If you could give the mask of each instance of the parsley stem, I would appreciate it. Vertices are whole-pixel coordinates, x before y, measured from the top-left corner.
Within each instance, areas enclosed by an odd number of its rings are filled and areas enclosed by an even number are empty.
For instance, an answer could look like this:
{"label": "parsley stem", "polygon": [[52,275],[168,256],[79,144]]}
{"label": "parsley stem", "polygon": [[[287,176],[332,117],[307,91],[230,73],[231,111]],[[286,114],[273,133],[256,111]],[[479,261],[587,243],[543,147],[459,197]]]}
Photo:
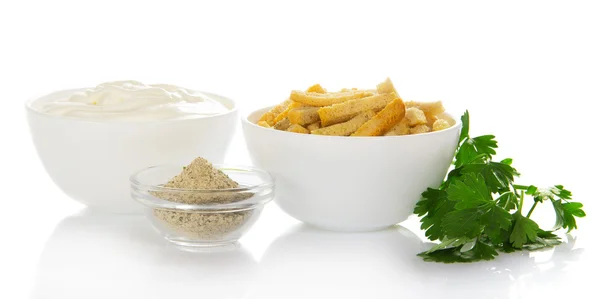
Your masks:
{"label": "parsley stem", "polygon": [[514,189],[523,190],[527,190],[528,188],[528,186],[514,184],[512,185]]}
{"label": "parsley stem", "polygon": [[511,202],[511,201],[512,200],[508,199],[507,200],[503,208],[503,209],[508,210],[508,207]]}
{"label": "parsley stem", "polygon": [[535,201],[531,208],[527,214],[527,216],[525,217],[530,218],[531,215],[533,211],[538,203],[538,201]]}
{"label": "parsley stem", "polygon": [[523,215],[522,214],[522,210],[524,202],[524,191],[522,190],[521,189],[520,198],[518,210],[519,214]]}

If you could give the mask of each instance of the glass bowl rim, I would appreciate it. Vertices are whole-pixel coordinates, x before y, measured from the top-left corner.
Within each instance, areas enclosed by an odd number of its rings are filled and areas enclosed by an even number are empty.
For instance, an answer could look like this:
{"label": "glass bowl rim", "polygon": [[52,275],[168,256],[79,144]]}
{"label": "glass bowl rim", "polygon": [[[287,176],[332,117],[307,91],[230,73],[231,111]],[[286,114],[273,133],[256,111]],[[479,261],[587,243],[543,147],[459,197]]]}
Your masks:
{"label": "glass bowl rim", "polygon": [[[228,195],[245,192],[259,191],[269,189],[273,189],[275,185],[275,179],[269,172],[255,167],[221,164],[213,164],[214,167],[220,170],[226,170],[241,171],[249,173],[255,173],[263,175],[264,181],[258,184],[242,187],[223,189],[211,189],[201,190],[193,189],[164,187],[159,185],[142,183],[139,179],[139,175],[147,171],[170,167],[184,167],[179,165],[169,164],[147,167],[134,173],[130,177],[130,181],[132,193],[139,192],[156,192],[211,195],[228,194]],[[270,190],[268,196],[258,200],[253,196],[243,200],[229,203],[216,203],[192,204],[169,201],[152,195],[148,196],[134,196],[135,200],[149,207],[171,210],[198,211],[203,211],[217,213],[232,212],[253,209],[258,205],[262,205],[272,200],[274,195],[274,190]]]}

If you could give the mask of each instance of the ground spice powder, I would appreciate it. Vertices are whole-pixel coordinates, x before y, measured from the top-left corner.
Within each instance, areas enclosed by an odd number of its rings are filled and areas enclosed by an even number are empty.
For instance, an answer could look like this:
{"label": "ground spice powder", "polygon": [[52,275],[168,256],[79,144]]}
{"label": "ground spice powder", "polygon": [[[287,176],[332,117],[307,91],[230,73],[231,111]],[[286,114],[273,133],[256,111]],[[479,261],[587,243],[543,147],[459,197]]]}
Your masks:
{"label": "ground spice powder", "polygon": [[[212,240],[227,239],[227,236],[241,228],[252,215],[252,210],[241,211],[221,210],[216,211],[186,212],[164,209],[154,209],[153,214],[162,223],[179,234],[191,239]],[[221,171],[217,169],[209,162],[202,158],[197,158],[189,165],[184,167],[183,171],[168,182],[164,187],[191,190],[217,190],[230,189],[239,187],[238,183],[234,181]],[[162,199],[187,204],[209,204],[230,203],[249,198],[253,194],[234,192],[219,192],[215,194],[205,193],[195,193],[191,191],[183,191],[181,192],[154,192],[154,195]]]}

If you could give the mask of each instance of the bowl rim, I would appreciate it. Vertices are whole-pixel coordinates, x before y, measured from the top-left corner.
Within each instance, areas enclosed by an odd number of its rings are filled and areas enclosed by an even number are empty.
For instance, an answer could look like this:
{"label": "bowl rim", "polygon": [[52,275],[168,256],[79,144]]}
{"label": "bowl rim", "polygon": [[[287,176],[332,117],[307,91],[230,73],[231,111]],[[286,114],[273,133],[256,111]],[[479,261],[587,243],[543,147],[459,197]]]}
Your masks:
{"label": "bowl rim", "polygon": [[425,138],[425,136],[432,136],[438,134],[446,134],[449,132],[456,130],[461,130],[462,126],[462,121],[460,117],[456,117],[457,114],[446,111],[444,113],[454,120],[454,124],[446,129],[438,131],[433,131],[419,134],[409,135],[378,136],[355,136],[348,138],[351,136],[337,136],[325,135],[303,134],[296,133],[278,130],[263,127],[249,120],[249,117],[257,113],[263,111],[265,112],[276,106],[273,105],[254,110],[241,117],[244,125],[267,131],[275,132],[275,134],[285,134],[289,136],[303,136],[299,138],[337,139],[344,140],[384,140],[416,138]]}
{"label": "bowl rim", "polygon": [[32,97],[25,101],[24,105],[27,112],[46,118],[84,123],[97,123],[109,125],[121,125],[125,124],[130,125],[138,125],[162,123],[169,123],[191,121],[196,121],[204,119],[211,119],[220,117],[224,117],[228,115],[237,113],[239,109],[237,102],[230,98],[219,94],[192,89],[191,90],[209,95],[210,96],[215,96],[226,100],[231,107],[228,111],[222,113],[194,118],[178,119],[149,120],[139,121],[106,121],[94,119],[88,119],[73,117],[68,117],[47,113],[34,108],[33,104],[48,97],[63,93],[67,94],[92,88],[94,87],[85,87],[83,88],[75,88],[58,90],[38,96]]}
{"label": "bowl rim", "polygon": [[147,167],[133,173],[130,177],[130,185],[132,192],[138,192],[143,191],[144,193],[157,192],[195,194],[208,194],[212,195],[225,194],[229,195],[237,193],[267,190],[271,188],[270,196],[265,196],[256,200],[255,196],[242,200],[230,203],[190,204],[170,201],[151,195],[148,198],[144,197],[134,196],[135,200],[147,206],[154,208],[177,210],[195,210],[231,212],[252,209],[259,205],[263,205],[272,200],[274,192],[275,179],[269,172],[255,167],[220,164],[213,164],[214,167],[220,170],[224,170],[241,171],[251,173],[257,173],[265,176],[265,181],[258,184],[242,187],[223,189],[206,189],[202,190],[182,188],[174,188],[151,184],[145,184],[139,181],[138,176],[147,171],[155,170],[160,168],[175,167],[180,168],[184,166],[170,164]]}

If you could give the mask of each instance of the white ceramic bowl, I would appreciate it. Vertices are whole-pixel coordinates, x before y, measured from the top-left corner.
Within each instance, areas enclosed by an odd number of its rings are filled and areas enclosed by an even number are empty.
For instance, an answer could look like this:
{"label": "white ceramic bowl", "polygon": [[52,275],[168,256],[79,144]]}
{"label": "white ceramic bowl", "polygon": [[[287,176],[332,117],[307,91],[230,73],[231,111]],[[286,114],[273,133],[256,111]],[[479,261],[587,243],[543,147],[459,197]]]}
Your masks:
{"label": "white ceramic bowl", "polygon": [[28,102],[26,106],[28,121],[35,146],[46,170],[55,183],[67,194],[74,199],[94,209],[120,213],[142,213],[141,207],[130,198],[129,175],[141,169],[152,165],[171,164],[187,164],[195,158],[201,156],[214,163],[222,163],[226,152],[237,126],[238,114],[236,106],[232,100],[217,95],[206,93],[225,104],[230,110],[223,114],[195,119],[136,122],[102,122],[56,116],[40,112],[34,108],[39,103],[65,97],[79,90],[64,90]]}
{"label": "white ceramic bowl", "polygon": [[249,153],[254,165],[270,172],[277,181],[275,200],[284,211],[296,219],[321,228],[342,231],[368,231],[381,229],[406,220],[412,213],[414,206],[427,187],[438,187],[445,176],[452,161],[458,141],[461,126],[454,116],[446,115],[452,126],[446,130],[417,135],[374,137],[349,137],[310,135],[293,133],[264,128],[255,124],[259,117],[271,108],[263,108],[242,119],[242,125]]}

